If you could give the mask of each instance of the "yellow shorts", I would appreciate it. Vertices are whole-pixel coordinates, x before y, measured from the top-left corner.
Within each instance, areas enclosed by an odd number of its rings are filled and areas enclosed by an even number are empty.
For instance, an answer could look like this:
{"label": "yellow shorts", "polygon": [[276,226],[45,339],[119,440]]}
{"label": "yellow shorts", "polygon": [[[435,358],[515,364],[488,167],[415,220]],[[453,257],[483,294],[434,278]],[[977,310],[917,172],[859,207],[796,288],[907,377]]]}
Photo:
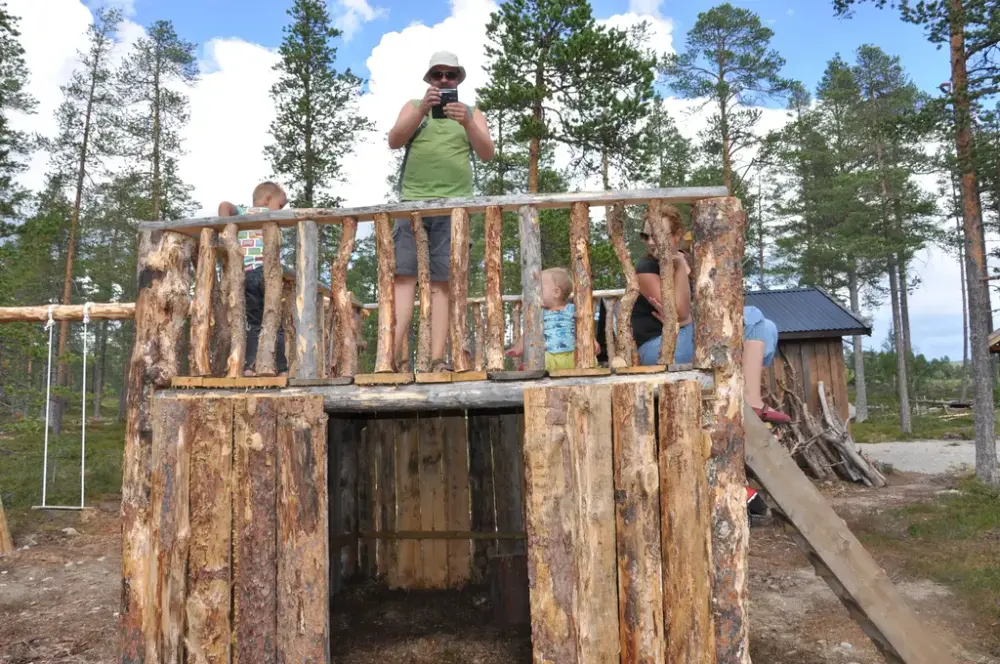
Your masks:
{"label": "yellow shorts", "polygon": [[575,369],[575,351],[570,351],[561,353],[545,353],[545,368],[547,371]]}

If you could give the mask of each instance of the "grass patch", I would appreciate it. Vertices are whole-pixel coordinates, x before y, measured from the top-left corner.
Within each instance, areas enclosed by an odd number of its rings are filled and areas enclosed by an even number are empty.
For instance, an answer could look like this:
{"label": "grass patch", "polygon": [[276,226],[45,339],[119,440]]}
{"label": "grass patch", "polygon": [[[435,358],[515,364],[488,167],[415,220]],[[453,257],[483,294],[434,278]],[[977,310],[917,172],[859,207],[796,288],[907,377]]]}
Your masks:
{"label": "grass patch", "polygon": [[877,411],[871,413],[867,421],[860,423],[851,423],[851,432],[855,440],[860,443],[874,443],[911,440],[933,440],[952,439],[971,440],[975,438],[972,412],[945,414],[940,412],[927,414],[914,415],[911,419],[913,432],[909,434],[900,433],[898,411]]}
{"label": "grass patch", "polygon": [[1000,542],[1000,489],[989,487],[973,479],[964,479],[959,486],[960,493],[940,496],[929,502],[905,506],[864,520],[853,526],[867,546],[893,562],[907,575],[931,579],[948,586],[969,603],[990,627],[993,641],[989,646],[995,654],[1000,652]]}

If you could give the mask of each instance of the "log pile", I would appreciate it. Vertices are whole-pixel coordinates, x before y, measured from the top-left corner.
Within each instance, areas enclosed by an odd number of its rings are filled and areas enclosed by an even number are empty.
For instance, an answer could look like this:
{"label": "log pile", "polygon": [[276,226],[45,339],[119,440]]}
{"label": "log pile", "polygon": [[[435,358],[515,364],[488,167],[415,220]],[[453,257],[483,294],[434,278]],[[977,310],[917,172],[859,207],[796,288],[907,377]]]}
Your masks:
{"label": "log pile", "polygon": [[819,380],[817,389],[823,415],[821,419],[812,414],[800,398],[781,381],[777,381],[780,392],[785,396],[778,405],[791,415],[793,420],[790,424],[778,427],[781,441],[810,476],[819,480],[841,479],[847,481],[862,483],[870,487],[881,487],[886,485],[886,480],[873,463],[860,453],[845,424],[836,411],[830,408],[824,384]]}

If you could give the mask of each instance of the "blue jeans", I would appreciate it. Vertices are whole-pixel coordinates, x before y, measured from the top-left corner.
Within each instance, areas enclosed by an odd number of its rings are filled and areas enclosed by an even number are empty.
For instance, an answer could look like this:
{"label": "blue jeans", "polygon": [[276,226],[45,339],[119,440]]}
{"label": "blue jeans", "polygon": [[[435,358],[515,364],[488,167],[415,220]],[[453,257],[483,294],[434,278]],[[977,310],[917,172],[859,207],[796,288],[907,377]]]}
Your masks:
{"label": "blue jeans", "polygon": [[[744,341],[754,340],[765,342],[764,366],[770,366],[776,350],[778,339],[778,332],[774,323],[764,317],[763,313],[756,306],[744,306]],[[694,352],[693,331],[693,324],[689,324],[679,328],[673,363],[678,364],[687,364],[693,361]],[[641,365],[652,365],[657,364],[662,337],[659,336],[642,344],[638,350]]]}

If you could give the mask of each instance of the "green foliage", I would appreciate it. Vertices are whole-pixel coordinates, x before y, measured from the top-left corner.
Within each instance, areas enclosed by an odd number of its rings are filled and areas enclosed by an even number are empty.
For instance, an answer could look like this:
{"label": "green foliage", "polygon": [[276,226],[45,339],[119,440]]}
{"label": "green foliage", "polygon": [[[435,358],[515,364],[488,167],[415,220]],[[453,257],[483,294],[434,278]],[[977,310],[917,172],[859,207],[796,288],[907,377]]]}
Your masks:
{"label": "green foliage", "polygon": [[24,50],[19,41],[20,33],[17,28],[18,18],[7,11],[6,2],[0,5],[0,238],[9,231],[12,218],[16,216],[27,194],[13,179],[26,168],[23,160],[27,154],[30,143],[26,135],[10,128],[9,117],[10,112],[33,113],[36,103],[27,91],[28,73],[24,58]]}

